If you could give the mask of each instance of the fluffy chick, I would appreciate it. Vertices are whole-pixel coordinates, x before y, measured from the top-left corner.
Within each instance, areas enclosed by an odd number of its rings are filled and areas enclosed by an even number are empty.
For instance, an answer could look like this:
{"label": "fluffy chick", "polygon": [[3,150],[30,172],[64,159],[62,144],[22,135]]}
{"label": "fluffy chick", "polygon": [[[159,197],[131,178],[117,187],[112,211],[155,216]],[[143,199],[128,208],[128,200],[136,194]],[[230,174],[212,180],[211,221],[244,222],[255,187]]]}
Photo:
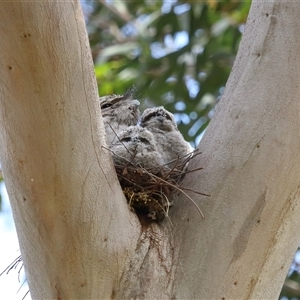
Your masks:
{"label": "fluffy chick", "polygon": [[140,102],[133,98],[133,93],[131,90],[124,95],[118,95],[114,94],[100,97],[101,111],[105,127],[107,144],[111,146],[111,143],[117,139],[116,135],[123,130],[132,125],[136,125],[138,122],[140,117],[140,113],[139,108]]}
{"label": "fluffy chick", "polygon": [[163,164],[163,160],[162,156],[158,150],[156,146],[155,140],[153,134],[148,130],[139,126],[131,126],[118,134],[118,138],[111,144],[111,149],[113,156],[114,163],[117,165],[127,165],[132,164],[136,166],[142,167],[147,169],[159,167]]}
{"label": "fluffy chick", "polygon": [[162,154],[164,164],[166,164],[171,168],[175,167],[179,169],[183,168],[182,163],[188,157],[186,156],[194,150],[189,143],[185,141],[182,135],[179,131],[176,124],[173,114],[168,111],[161,106],[159,107],[150,108],[145,110],[141,117],[140,125],[150,131],[154,136],[158,151]]}

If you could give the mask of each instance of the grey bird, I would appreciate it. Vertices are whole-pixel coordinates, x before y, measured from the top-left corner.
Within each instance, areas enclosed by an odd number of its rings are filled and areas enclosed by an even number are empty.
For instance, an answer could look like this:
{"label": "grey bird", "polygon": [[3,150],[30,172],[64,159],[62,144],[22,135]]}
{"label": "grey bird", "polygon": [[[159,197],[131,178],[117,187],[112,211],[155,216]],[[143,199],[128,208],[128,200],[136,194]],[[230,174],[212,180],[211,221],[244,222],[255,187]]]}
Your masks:
{"label": "grey bird", "polygon": [[141,167],[148,169],[155,168],[160,168],[161,165],[163,165],[163,159],[156,146],[155,140],[152,133],[148,130],[139,126],[131,126],[118,134],[118,139],[114,140],[110,148],[112,152],[113,158],[115,165],[131,165]]}
{"label": "grey bird", "polygon": [[108,145],[117,139],[117,134],[128,127],[128,126],[135,125],[139,122],[140,114],[139,108],[140,102],[134,98],[132,90],[130,90],[124,95],[120,95],[114,94],[100,97],[101,111],[105,127],[106,135],[106,141]]}
{"label": "grey bird", "polygon": [[179,131],[175,122],[174,115],[165,109],[161,106],[159,107],[149,108],[144,111],[141,117],[140,126],[141,126],[149,130],[154,136],[158,151],[161,153],[165,164],[169,167],[172,168],[182,169],[184,167],[183,162],[188,158],[188,154],[192,153],[193,149],[189,143],[184,139],[182,135]]}

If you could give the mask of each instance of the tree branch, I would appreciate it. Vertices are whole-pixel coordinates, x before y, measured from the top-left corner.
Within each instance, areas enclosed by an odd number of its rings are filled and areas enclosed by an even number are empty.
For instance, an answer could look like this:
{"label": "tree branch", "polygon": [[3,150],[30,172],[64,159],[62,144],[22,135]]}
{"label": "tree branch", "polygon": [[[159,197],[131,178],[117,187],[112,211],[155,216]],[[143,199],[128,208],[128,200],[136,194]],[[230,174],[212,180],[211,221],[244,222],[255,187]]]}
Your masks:
{"label": "tree branch", "polygon": [[[32,297],[36,299],[101,299],[110,298],[116,279],[122,275],[122,266],[134,245],[133,241],[139,230],[139,226],[130,217],[130,213],[116,176],[109,153],[100,147],[105,144],[104,133],[96,84],[88,41],[79,1],[59,2],[48,1],[38,2],[29,2],[25,1],[3,3],[0,8],[1,45],[0,50],[2,54],[0,60],[1,70],[0,123],[1,163],[12,207],[28,281]],[[106,276],[99,276],[99,270],[105,270]]]}
{"label": "tree branch", "polygon": [[[199,196],[197,203],[206,217],[202,220],[192,208],[183,203],[181,199],[177,200],[178,209],[170,210],[170,217],[174,226],[175,243],[182,245],[179,262],[182,267],[177,269],[175,286],[179,299],[277,299],[300,238],[300,196],[300,100],[300,58],[299,54],[300,42],[299,38],[300,24],[299,20],[300,3],[276,1],[266,3],[255,1],[252,5],[246,28],[234,66],[221,101],[199,147],[202,156],[197,156],[198,164],[191,167],[204,167],[200,175],[193,173],[187,175],[185,181],[188,188],[205,192],[211,195],[210,199]],[[184,236],[181,230],[185,227]]]}

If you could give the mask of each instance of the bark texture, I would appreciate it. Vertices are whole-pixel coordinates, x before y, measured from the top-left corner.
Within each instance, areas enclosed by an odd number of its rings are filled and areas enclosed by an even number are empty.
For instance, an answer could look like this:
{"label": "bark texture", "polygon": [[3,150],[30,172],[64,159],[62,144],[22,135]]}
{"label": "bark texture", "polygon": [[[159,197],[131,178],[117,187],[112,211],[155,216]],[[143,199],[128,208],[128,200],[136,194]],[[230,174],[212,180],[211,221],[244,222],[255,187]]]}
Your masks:
{"label": "bark texture", "polygon": [[129,222],[130,213],[114,172],[110,155],[107,151],[101,148],[105,140],[97,89],[86,31],[79,1],[56,2],[52,1],[33,2],[19,1],[2,3],[0,7],[1,52],[0,63],[0,93],[1,159],[5,180],[11,203],[30,289],[33,299],[109,299],[115,283],[122,274],[122,267],[128,255],[133,251],[134,237],[138,238],[139,227],[134,218]]}
{"label": "bark texture", "polygon": [[300,59],[298,51],[300,47],[300,4],[277,1],[270,3],[253,2],[245,32],[234,67],[222,99],[199,147],[201,153],[190,168],[203,166],[203,171],[189,174],[185,179],[186,187],[210,194],[209,197],[191,195],[204,212],[204,220],[183,195],[179,196],[170,212],[170,218],[160,224],[144,225],[129,210],[117,180],[109,153],[101,147],[105,142],[95,79],[84,22],[78,1],[62,2],[32,2],[2,3],[0,9],[0,73],[0,152],[4,175],[11,202],[32,297],[36,299],[271,299],[277,298],[300,237],[300,211],[299,198],[300,176]]}
{"label": "bark texture", "polygon": [[180,253],[180,263],[181,267],[176,274],[175,288],[180,299],[277,299],[300,239],[300,208],[299,204],[300,182],[300,60],[299,52],[300,42],[299,36],[300,26],[299,18],[300,3],[276,1],[265,3],[258,1],[252,4],[245,31],[231,75],[227,83],[225,92],[205,135],[201,142],[198,166],[205,168],[198,174],[191,174],[187,179],[190,188],[201,190],[212,197],[199,199],[198,203],[203,211],[205,218],[201,223],[197,218],[197,213],[184,210],[173,210],[172,220],[185,217],[185,224],[180,223],[174,236],[180,235],[184,229]]}

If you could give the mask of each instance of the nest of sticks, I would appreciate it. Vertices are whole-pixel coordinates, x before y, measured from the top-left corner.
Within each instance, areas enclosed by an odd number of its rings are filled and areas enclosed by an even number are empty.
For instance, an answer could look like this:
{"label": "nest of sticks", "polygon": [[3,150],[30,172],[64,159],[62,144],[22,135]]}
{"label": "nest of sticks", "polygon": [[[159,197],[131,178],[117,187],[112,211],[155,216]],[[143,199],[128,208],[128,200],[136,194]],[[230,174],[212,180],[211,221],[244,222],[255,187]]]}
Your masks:
{"label": "nest of sticks", "polygon": [[169,162],[174,165],[171,170],[167,165],[154,168],[148,169],[129,161],[123,164],[114,164],[119,181],[130,207],[136,212],[139,217],[143,217],[151,221],[159,221],[168,216],[169,209],[173,204],[170,197],[176,192],[179,192],[185,195],[187,199],[193,203],[203,218],[203,214],[197,205],[193,200],[185,191],[189,191],[208,196],[209,195],[187,189],[181,186],[180,184],[182,180],[187,173],[193,172],[203,169],[200,168],[189,170],[187,166],[192,159],[196,157],[197,153],[193,152],[183,157],[178,158],[177,162]]}

